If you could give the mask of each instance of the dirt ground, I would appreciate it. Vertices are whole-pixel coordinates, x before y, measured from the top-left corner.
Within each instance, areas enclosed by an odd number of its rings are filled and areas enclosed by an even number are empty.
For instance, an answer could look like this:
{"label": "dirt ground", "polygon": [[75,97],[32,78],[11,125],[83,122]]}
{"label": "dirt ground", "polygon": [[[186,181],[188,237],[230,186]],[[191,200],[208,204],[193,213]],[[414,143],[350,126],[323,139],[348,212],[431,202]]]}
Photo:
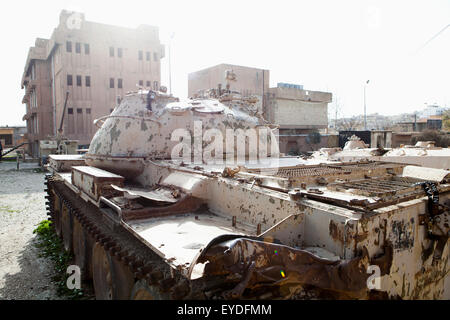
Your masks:
{"label": "dirt ground", "polygon": [[44,177],[44,172],[35,172],[36,164],[26,163],[20,164],[20,170],[16,172],[16,162],[0,162],[0,299],[28,299],[32,300],[39,299],[59,299],[56,293],[56,286],[50,281],[53,274],[52,262],[47,259],[38,256],[38,250],[35,246],[36,236],[33,232],[39,222],[47,218],[45,206]]}

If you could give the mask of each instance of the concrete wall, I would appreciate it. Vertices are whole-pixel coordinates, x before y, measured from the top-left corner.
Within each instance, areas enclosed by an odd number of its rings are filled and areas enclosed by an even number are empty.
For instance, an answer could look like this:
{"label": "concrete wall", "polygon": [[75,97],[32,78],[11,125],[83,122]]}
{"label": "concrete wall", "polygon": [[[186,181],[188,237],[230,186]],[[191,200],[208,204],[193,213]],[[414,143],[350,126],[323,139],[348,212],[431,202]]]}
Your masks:
{"label": "concrete wall", "polygon": [[231,81],[230,86],[230,90],[237,91],[246,96],[251,95],[257,95],[261,96],[267,93],[269,88],[269,80],[270,75],[269,70],[226,64],[221,64],[209,68],[190,73],[188,76],[188,95],[192,96],[200,90],[207,90],[213,88],[217,88],[218,84],[221,84],[224,90],[226,86],[225,73],[226,70],[233,70],[236,75],[236,81]]}
{"label": "concrete wall", "polygon": [[280,99],[276,99],[276,103],[271,105],[274,109],[274,117],[272,122],[280,125],[281,128],[326,128],[328,122],[327,107],[327,103],[313,103],[304,101]]}
{"label": "concrete wall", "polygon": [[320,129],[327,128],[328,124],[328,113],[327,108],[332,99],[331,93],[322,92],[289,88],[278,87],[269,89],[269,96],[265,116],[269,122],[280,125],[280,128],[301,128]]}
{"label": "concrete wall", "polygon": [[385,148],[391,148],[392,144],[392,131],[371,131],[371,143],[370,147],[372,148],[376,148],[380,147]]}
{"label": "concrete wall", "polygon": [[411,141],[412,137],[418,136],[422,133],[418,132],[403,132],[399,133],[393,132],[392,135],[392,148],[400,147],[400,145],[407,145],[411,144]]}
{"label": "concrete wall", "polygon": [[338,140],[338,135],[321,135],[320,143],[316,144],[310,144],[308,141],[308,134],[300,134],[302,135],[280,136],[279,139],[279,144],[280,152],[288,155],[292,150],[295,153],[315,151],[325,147],[336,147]]}

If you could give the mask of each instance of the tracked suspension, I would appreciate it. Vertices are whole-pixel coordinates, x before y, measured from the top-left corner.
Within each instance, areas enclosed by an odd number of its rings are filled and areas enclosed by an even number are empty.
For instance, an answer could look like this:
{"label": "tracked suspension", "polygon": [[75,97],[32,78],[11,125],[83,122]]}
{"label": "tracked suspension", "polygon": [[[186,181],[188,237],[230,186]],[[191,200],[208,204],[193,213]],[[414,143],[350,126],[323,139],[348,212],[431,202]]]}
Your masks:
{"label": "tracked suspension", "polygon": [[[165,265],[161,258],[157,256],[148,249],[143,254],[142,247],[137,249],[136,243],[123,236],[123,232],[113,232],[100,224],[100,218],[87,210],[83,210],[73,203],[64,193],[59,190],[56,182],[51,174],[45,175],[46,207],[51,222],[61,218],[56,215],[61,214],[63,204],[68,209],[71,219],[76,219],[91,238],[97,243],[113,258],[131,271],[135,282],[142,280],[159,291],[160,295],[172,299],[182,299],[192,297],[193,292],[188,280],[178,272]],[[59,198],[61,202],[61,209],[56,210],[54,203]],[[196,293],[195,298],[201,298]]]}

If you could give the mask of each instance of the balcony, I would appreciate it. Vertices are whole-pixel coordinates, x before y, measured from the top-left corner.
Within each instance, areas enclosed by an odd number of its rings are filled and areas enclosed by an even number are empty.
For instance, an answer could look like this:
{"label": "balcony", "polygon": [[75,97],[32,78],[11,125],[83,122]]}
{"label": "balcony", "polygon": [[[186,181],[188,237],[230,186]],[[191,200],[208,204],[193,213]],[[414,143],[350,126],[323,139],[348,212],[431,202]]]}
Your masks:
{"label": "balcony", "polygon": [[29,108],[28,112],[23,116],[22,120],[29,120],[33,114],[37,115],[37,108]]}
{"label": "balcony", "polygon": [[26,90],[22,100],[22,104],[29,102],[30,95],[32,90],[35,89],[38,83],[38,81],[36,80],[30,80],[27,82],[26,89]]}

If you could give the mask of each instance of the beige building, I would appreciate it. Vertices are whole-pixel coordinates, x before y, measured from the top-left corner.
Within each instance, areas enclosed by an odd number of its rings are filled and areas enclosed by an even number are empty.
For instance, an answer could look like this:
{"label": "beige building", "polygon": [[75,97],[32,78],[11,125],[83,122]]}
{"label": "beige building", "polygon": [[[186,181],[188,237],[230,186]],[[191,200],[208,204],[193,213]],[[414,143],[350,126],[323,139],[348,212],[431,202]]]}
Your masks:
{"label": "beige building", "polygon": [[11,127],[7,126],[5,127],[0,127],[0,144],[1,142],[3,148],[11,148],[20,144],[27,141],[25,139],[26,127],[16,126]]}
{"label": "beige building", "polygon": [[313,150],[323,147],[334,146],[336,142],[331,142],[330,135],[323,135],[319,138],[313,140],[311,134],[328,127],[328,105],[332,100],[332,93],[306,90],[299,85],[280,83],[274,88],[269,87],[270,74],[269,70],[259,69],[227,64],[222,64],[191,73],[188,77],[188,95],[192,96],[205,90],[216,88],[219,84],[225,89],[227,82],[225,76],[226,70],[232,70],[236,75],[236,81],[230,81],[230,90],[238,92],[245,96],[252,95],[262,97],[262,114],[269,122],[279,125],[279,133],[280,151],[286,153],[291,152],[295,153]]}
{"label": "beige building", "polygon": [[34,156],[38,155],[38,141],[55,135],[60,124],[66,92],[70,92],[62,131],[68,139],[78,140],[80,145],[88,145],[96,129],[92,120],[109,114],[116,105],[118,97],[125,95],[129,91],[136,90],[138,86],[157,90],[160,86],[161,73],[160,68],[160,59],[164,57],[164,46],[160,43],[158,27],[142,25],[135,29],[126,28],[86,21],[82,13],[64,11],[60,15],[59,25],[54,29],[50,39],[36,39],[35,46],[29,49],[21,84],[25,92],[22,102],[26,104],[26,113],[23,118],[27,123],[27,137],[30,142],[30,151]]}
{"label": "beige building", "polygon": [[213,88],[217,88],[219,84],[225,89],[227,82],[225,78],[225,71],[232,70],[236,75],[236,81],[230,81],[230,90],[240,92],[241,94],[246,96],[253,95],[263,96],[268,92],[269,86],[269,70],[226,64],[220,64],[215,66],[194,72],[188,74],[188,96],[191,97],[199,92]]}
{"label": "beige building", "polygon": [[300,86],[285,84],[279,84],[274,88],[270,88],[266,101],[264,112],[264,117],[270,122],[279,125],[279,138],[280,152],[287,154],[297,154],[319,149],[325,147],[332,147],[336,146],[336,136],[325,134],[320,134],[319,131],[328,127],[328,104],[332,99],[331,93],[317,91],[305,90]]}
{"label": "beige building", "polygon": [[264,117],[270,122],[279,125],[279,140],[280,152],[287,154],[296,154],[316,150],[323,147],[336,147],[335,136],[327,134],[319,134],[319,131],[328,127],[328,105],[332,100],[332,94],[327,92],[304,90],[302,86],[285,84],[278,84],[278,86],[273,88],[269,88],[264,109]]}
{"label": "beige building", "polygon": [[281,129],[325,129],[328,125],[328,113],[327,109],[328,105],[332,100],[332,94],[330,93],[293,88],[281,86],[278,86],[273,88],[269,88],[268,98],[264,112],[268,121],[279,125]]}

